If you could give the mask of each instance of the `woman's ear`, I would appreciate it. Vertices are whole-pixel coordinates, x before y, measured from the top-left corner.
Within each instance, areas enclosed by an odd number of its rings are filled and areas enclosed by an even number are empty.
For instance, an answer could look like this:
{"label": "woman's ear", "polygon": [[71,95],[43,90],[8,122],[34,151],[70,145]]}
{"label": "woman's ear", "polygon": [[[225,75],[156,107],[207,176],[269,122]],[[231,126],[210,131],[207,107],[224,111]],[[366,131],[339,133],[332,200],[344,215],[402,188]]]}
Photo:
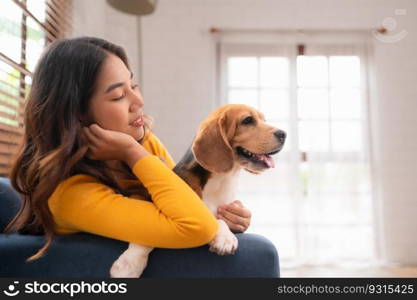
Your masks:
{"label": "woman's ear", "polygon": [[222,116],[211,118],[202,123],[192,146],[192,151],[198,163],[208,171],[216,173],[224,173],[230,171],[232,168],[234,163],[233,158],[233,150],[230,144],[230,140],[234,133],[227,129],[227,121],[226,116],[224,113]]}

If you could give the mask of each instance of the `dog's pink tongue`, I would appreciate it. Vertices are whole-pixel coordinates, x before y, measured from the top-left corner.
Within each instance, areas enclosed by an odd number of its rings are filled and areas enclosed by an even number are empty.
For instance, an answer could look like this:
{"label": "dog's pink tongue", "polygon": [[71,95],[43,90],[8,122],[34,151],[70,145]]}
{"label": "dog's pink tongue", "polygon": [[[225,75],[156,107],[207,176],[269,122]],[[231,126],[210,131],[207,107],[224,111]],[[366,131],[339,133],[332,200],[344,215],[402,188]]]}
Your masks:
{"label": "dog's pink tongue", "polygon": [[273,159],[271,159],[273,158],[267,155],[258,155],[258,158],[265,162],[269,168],[273,168],[275,167],[275,163]]}

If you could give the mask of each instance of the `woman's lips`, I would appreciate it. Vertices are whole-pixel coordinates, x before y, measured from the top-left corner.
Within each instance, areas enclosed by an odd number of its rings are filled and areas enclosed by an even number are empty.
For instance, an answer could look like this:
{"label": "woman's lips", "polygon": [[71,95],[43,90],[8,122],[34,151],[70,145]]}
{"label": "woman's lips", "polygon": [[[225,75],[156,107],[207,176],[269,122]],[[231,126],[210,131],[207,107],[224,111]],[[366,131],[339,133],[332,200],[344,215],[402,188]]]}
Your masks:
{"label": "woman's lips", "polygon": [[144,121],[141,115],[139,118],[138,118],[130,124],[131,126],[136,127],[140,127],[144,125]]}

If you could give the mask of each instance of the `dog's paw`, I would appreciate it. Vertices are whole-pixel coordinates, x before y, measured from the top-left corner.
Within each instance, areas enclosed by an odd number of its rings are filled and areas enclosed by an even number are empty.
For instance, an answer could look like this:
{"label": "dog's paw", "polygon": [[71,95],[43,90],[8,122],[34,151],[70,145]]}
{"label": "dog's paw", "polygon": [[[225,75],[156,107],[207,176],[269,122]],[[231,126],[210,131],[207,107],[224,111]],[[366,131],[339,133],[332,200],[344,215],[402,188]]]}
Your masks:
{"label": "dog's paw", "polygon": [[234,254],[236,251],[238,247],[238,240],[234,234],[232,232],[228,231],[220,231],[215,237],[209,244],[209,250],[216,253],[220,255]]}
{"label": "dog's paw", "polygon": [[112,278],[137,278],[141,276],[147,264],[148,256],[130,256],[122,254],[113,264],[110,270],[110,274]]}

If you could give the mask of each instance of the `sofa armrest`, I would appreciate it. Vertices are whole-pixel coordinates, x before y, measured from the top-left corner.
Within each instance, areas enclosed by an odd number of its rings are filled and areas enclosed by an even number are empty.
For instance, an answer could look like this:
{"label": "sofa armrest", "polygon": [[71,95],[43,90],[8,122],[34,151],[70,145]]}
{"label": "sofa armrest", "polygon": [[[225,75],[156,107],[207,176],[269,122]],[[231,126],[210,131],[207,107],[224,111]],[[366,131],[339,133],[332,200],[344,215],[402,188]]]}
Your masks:
{"label": "sofa armrest", "polygon": [[[56,237],[44,257],[32,262],[25,262],[26,258],[32,255],[44,245],[44,236],[21,235],[17,234],[5,235],[0,233],[0,277],[29,277],[102,278],[109,278],[109,271],[113,263],[123,251],[127,249],[128,243],[85,233],[78,233],[69,235],[61,235]],[[208,246],[188,249],[156,249],[151,252],[148,265],[141,277],[190,278],[202,277],[207,278],[232,277],[279,277],[279,261],[276,249],[270,241],[261,236],[253,234],[236,234],[239,241],[239,247],[235,255],[222,256],[209,252]]]}
{"label": "sofa armrest", "polygon": [[0,233],[2,233],[7,225],[13,218],[18,212],[21,205],[20,197],[18,193],[12,187],[8,178],[0,177]]}

